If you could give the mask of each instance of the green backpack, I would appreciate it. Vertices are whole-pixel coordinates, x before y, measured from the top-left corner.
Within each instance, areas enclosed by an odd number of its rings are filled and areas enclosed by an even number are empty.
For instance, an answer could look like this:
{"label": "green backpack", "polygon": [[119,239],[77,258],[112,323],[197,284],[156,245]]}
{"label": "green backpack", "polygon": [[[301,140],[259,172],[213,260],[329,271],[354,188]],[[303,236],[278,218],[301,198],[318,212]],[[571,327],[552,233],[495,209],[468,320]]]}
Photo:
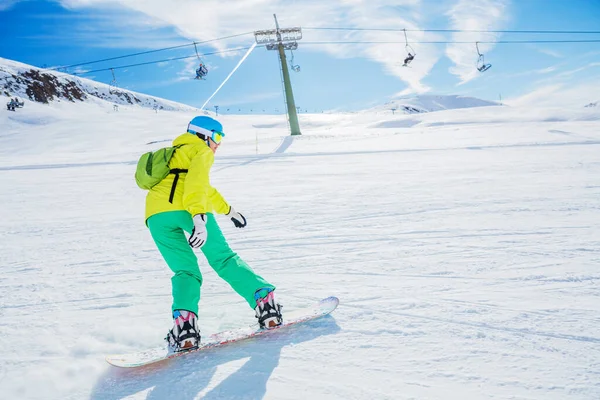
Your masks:
{"label": "green backpack", "polygon": [[170,169],[169,163],[175,152],[181,145],[163,148],[145,153],[139,158],[136,169],[135,176],[137,185],[142,189],[149,190],[163,180],[170,174],[175,174],[175,178],[172,187],[169,202],[172,202],[180,172],[181,174],[189,171],[185,169]]}

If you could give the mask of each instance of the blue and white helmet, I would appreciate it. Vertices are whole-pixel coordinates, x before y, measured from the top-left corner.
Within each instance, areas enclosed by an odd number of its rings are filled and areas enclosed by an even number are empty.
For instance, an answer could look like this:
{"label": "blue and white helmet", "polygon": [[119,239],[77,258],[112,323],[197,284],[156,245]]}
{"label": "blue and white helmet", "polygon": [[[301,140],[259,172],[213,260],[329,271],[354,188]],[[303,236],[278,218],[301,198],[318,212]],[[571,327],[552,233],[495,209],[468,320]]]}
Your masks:
{"label": "blue and white helmet", "polygon": [[213,118],[206,116],[197,116],[192,119],[188,125],[187,132],[192,134],[204,136],[207,139],[212,137],[213,133],[218,133],[222,136],[226,136],[223,132],[223,128],[222,124]]}

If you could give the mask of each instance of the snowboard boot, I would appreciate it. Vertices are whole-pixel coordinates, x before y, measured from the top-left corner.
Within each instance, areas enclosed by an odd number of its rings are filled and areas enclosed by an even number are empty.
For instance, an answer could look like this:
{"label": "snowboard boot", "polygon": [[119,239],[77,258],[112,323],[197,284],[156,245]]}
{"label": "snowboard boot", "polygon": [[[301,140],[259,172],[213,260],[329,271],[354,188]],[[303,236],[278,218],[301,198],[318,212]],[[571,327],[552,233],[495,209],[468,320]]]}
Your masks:
{"label": "snowboard boot", "polygon": [[174,325],[165,339],[168,343],[169,348],[174,352],[188,351],[198,348],[201,338],[199,330],[197,327],[197,316],[193,312],[184,310],[175,310],[173,313]]}
{"label": "snowboard boot", "polygon": [[256,291],[254,296],[256,303],[255,312],[261,329],[270,329],[281,325],[283,322],[281,311],[282,306],[278,303],[276,303],[274,296],[274,289],[268,288],[263,288]]}

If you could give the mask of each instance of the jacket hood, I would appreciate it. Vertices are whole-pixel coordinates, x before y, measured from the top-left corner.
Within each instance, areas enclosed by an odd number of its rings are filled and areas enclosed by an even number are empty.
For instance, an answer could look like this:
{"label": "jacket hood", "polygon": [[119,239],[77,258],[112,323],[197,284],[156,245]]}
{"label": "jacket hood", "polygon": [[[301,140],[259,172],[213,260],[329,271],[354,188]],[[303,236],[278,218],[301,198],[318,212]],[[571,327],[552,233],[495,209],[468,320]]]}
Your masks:
{"label": "jacket hood", "polygon": [[184,133],[174,139],[173,144],[173,146],[180,145],[188,144],[192,144],[205,143],[204,141],[194,134],[188,133]]}

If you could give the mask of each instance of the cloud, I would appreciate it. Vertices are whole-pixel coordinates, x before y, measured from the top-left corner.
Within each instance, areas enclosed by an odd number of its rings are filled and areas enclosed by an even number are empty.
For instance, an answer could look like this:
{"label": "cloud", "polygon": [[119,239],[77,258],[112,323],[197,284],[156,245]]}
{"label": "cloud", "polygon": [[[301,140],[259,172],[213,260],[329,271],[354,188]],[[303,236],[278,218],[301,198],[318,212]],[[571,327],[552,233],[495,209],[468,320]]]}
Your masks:
{"label": "cloud", "polygon": [[[508,0],[459,0],[446,14],[450,21],[450,29],[461,30],[499,30],[508,22],[507,10]],[[476,42],[496,42],[499,34],[491,33],[465,32],[452,33],[452,41],[459,42],[470,42],[463,44],[459,43],[446,45],[446,54],[455,65],[448,70],[459,78],[462,84],[474,79],[479,73],[476,68],[478,58]],[[494,47],[494,43],[479,43],[479,51],[484,55]]]}
{"label": "cloud", "polygon": [[[421,81],[427,76],[439,57],[439,53],[433,45],[415,44],[426,36],[423,32],[413,32],[409,33],[412,50],[405,49],[404,34],[401,32],[358,32],[351,35],[332,34],[325,40],[336,41],[356,41],[391,42],[387,44],[355,44],[307,45],[311,50],[325,52],[337,58],[364,58],[380,63],[384,72],[389,75],[396,76],[408,85],[405,91],[409,93],[424,93],[431,89]],[[404,59],[407,55],[407,50],[417,54],[414,60],[408,68],[402,66]],[[405,24],[400,26],[409,26],[409,29],[415,29],[412,25]]]}
{"label": "cloud", "polygon": [[557,63],[557,65],[545,67],[545,68],[526,70],[518,72],[510,73],[499,73],[495,76],[500,79],[514,79],[514,78],[530,76],[538,77],[541,75],[545,75],[550,74],[557,71],[562,65]]}
{"label": "cloud", "polygon": [[569,107],[580,108],[589,103],[600,99],[597,89],[600,85],[600,78],[593,81],[573,85],[572,83],[558,83],[539,87],[524,95],[512,98],[505,99],[505,103],[514,106],[531,106],[554,107]]}
{"label": "cloud", "polygon": [[[232,47],[250,45],[254,40],[252,31],[275,28],[273,13],[279,13],[279,23],[281,27],[298,26],[318,28],[336,26],[353,28],[364,27],[403,29],[417,29],[429,10],[422,0],[339,0],[335,1],[307,0],[300,2],[290,2],[283,0],[218,0],[208,0],[200,2],[188,0],[171,1],[159,0],[131,0],[124,2],[113,0],[59,0],[62,5],[70,9],[126,7],[148,17],[150,23],[173,27],[181,36],[190,40],[203,41],[248,32],[250,35],[204,44],[203,49],[210,48],[219,51]],[[415,44],[416,41],[440,39],[436,34],[420,32],[409,32],[409,39],[418,54],[410,69],[401,66],[406,54],[403,32],[341,31],[303,29],[304,38],[299,42],[300,48],[325,53],[336,58],[366,58],[381,64],[385,73],[399,78],[407,84],[406,92],[422,93],[431,89],[422,83],[442,53],[432,44]],[[307,44],[325,41],[388,41],[394,43],[352,44]],[[116,30],[114,43],[127,42],[126,38],[118,38],[120,34],[128,30],[130,24],[134,26],[145,26],[132,20]],[[148,40],[146,46],[161,47],[156,42]],[[221,56],[232,56],[226,53]]]}
{"label": "cloud", "polygon": [[0,0],[0,12],[9,10],[11,8],[18,3],[25,1],[29,1],[27,0]]}
{"label": "cloud", "polygon": [[538,88],[523,95],[516,97],[507,99],[503,102],[512,106],[524,106],[539,105],[548,101],[548,99],[555,95],[565,86],[562,84],[552,84],[554,85],[549,85]]}
{"label": "cloud", "polygon": [[225,100],[219,102],[220,106],[223,107],[240,106],[238,105],[250,104],[264,100],[268,100],[276,98],[280,98],[283,94],[280,92],[267,92],[265,93],[257,93],[249,96],[239,97],[229,100],[225,99]]}
{"label": "cloud", "polygon": [[556,58],[564,58],[564,55],[554,50],[543,48],[542,48],[535,46],[531,46],[533,47],[539,52],[546,55]]}
{"label": "cloud", "polygon": [[91,10],[83,9],[76,13],[53,14],[49,15],[37,14],[32,17],[43,20],[52,19],[62,19],[62,26],[68,25],[69,34],[65,36],[64,32],[58,32],[54,35],[29,35],[30,39],[44,40],[59,43],[67,41],[71,42],[75,41],[87,47],[105,48],[112,49],[132,48],[141,49],[154,49],[174,46],[186,43],[173,29],[171,25],[159,19],[138,12],[120,8],[116,9],[110,5],[106,5],[102,8]]}
{"label": "cloud", "polygon": [[557,78],[568,77],[579,73],[579,72],[587,70],[587,69],[600,67],[600,62],[594,62],[587,64],[572,70],[562,72],[556,75],[555,78]]}
{"label": "cloud", "polygon": [[551,67],[542,68],[544,69],[535,70],[531,71],[535,74],[546,74],[551,73],[557,70],[558,67],[556,66],[549,66]]}
{"label": "cloud", "polygon": [[79,75],[85,74],[91,69],[87,68],[77,67],[73,69],[72,69],[71,73]]}
{"label": "cloud", "polygon": [[[71,9],[99,9],[110,10],[128,8],[139,15],[136,19],[130,14],[113,25],[115,29],[112,41],[105,41],[104,45],[125,43],[129,45],[143,42],[142,36],[148,32],[152,39],[144,41],[147,48],[157,48],[166,42],[177,42],[176,38],[161,39],[149,29],[157,27],[171,27],[181,38],[198,41],[203,41],[247,32],[247,35],[203,44],[201,51],[220,51],[233,47],[250,45],[254,40],[252,31],[274,28],[273,14],[278,13],[280,27],[303,26],[303,38],[299,43],[300,48],[323,53],[336,58],[364,58],[381,64],[383,73],[397,77],[407,85],[400,95],[424,93],[431,89],[423,82],[443,54],[438,45],[419,42],[444,40],[439,33],[417,31],[432,19],[431,15],[445,14],[449,21],[449,28],[459,30],[498,30],[506,26],[509,0],[448,0],[452,3],[429,0],[337,0],[333,1],[309,0],[291,2],[283,0],[206,0],[201,2],[189,0],[129,0],[125,2],[114,0],[59,0],[62,5]],[[498,34],[461,32],[452,34],[451,41],[466,41],[468,44],[448,44],[444,52],[454,64],[449,71],[459,77],[461,84],[470,81],[478,75],[475,42],[496,42]],[[417,54],[409,68],[401,67],[407,51],[403,29],[407,29],[409,45]],[[333,27],[354,28],[392,28],[398,31],[332,30],[309,29]],[[479,49],[484,54],[494,47],[493,43],[481,43]],[[140,33],[129,40],[124,36],[129,34],[130,26]],[[376,43],[335,43],[331,42],[380,42]],[[224,52],[223,57],[232,55]]]}
{"label": "cloud", "polygon": [[[539,79],[531,83],[531,88],[523,95],[514,97],[505,101],[511,105],[569,106],[580,107],[586,104],[600,100],[597,88],[600,87],[600,77],[593,72],[600,67],[600,61],[592,61],[588,58],[599,56],[600,52],[593,52],[574,57],[559,64],[542,70],[534,70],[535,74]],[[567,66],[571,67],[578,64],[578,67],[565,70]],[[591,73],[585,73],[591,70]]]}

